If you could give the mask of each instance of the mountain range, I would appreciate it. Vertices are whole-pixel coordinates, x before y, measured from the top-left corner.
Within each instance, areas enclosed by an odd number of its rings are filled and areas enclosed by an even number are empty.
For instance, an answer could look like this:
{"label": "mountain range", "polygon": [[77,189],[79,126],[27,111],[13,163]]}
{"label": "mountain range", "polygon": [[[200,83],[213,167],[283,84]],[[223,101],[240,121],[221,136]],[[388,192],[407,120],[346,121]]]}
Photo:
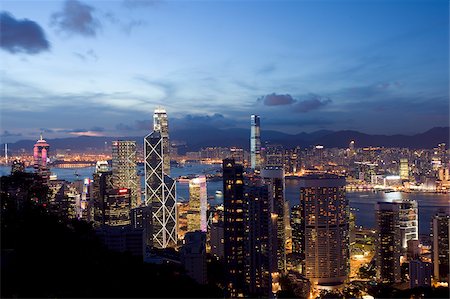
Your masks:
{"label": "mountain range", "polygon": [[[335,147],[342,148],[346,148],[351,140],[355,140],[356,147],[376,146],[389,147],[422,148],[431,148],[435,147],[440,143],[444,143],[449,144],[449,127],[436,127],[422,133],[413,135],[374,135],[348,130],[337,131],[321,130],[310,133],[288,134],[276,131],[268,130],[261,131],[261,136],[262,142],[269,142],[273,144],[280,144],[287,148],[298,146],[302,148],[319,144],[329,148]],[[212,128],[192,129],[187,128],[180,130],[175,130],[170,133],[171,140],[181,141],[186,144],[180,148],[181,153],[188,151],[196,151],[204,147],[212,146],[223,147],[237,146],[245,149],[249,149],[249,142],[250,130],[241,128],[225,129]],[[74,137],[51,139],[46,139],[52,149],[70,149],[76,151],[95,149],[103,149],[106,141],[109,145],[114,140],[135,140],[140,147],[143,143],[143,137],[100,137],[81,136]],[[16,150],[23,149],[31,151],[35,142],[34,140],[23,140],[8,144],[9,150]]]}

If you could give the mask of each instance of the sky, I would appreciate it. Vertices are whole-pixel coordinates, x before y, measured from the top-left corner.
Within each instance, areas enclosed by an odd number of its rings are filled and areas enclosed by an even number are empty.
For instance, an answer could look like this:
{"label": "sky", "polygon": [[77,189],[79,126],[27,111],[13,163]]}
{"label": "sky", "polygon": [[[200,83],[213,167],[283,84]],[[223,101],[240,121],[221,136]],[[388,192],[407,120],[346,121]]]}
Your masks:
{"label": "sky", "polygon": [[0,54],[1,138],[3,142],[37,138],[41,132],[48,138],[84,135],[99,136],[143,136],[150,132],[153,110],[160,105],[168,111],[170,130],[192,127],[248,128],[251,114],[260,114],[262,130],[276,130],[288,133],[311,132],[319,130],[353,130],[373,134],[413,134],[423,132],[433,127],[449,125],[449,2],[445,0],[359,1],[258,1],[254,0],[200,1],[129,0],[101,1],[56,0],[52,1],[6,1],[0,3]]}

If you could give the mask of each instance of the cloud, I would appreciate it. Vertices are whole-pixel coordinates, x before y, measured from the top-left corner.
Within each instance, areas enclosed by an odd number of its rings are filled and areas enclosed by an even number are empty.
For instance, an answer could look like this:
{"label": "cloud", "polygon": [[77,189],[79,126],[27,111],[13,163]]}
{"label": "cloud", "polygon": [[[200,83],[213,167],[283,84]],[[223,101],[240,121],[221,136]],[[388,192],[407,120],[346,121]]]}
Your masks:
{"label": "cloud", "polygon": [[290,105],[297,101],[290,95],[288,94],[282,95],[278,95],[275,93],[273,93],[259,98],[257,101],[262,103],[267,106],[271,106]]}
{"label": "cloud", "polygon": [[161,1],[162,0],[124,0],[123,3],[124,6],[130,9],[138,8],[147,7],[158,5]]}
{"label": "cloud", "polygon": [[98,59],[98,57],[96,53],[91,49],[90,49],[84,53],[74,52],[73,54],[78,58],[83,61],[90,61],[88,60],[97,61]]}
{"label": "cloud", "polygon": [[312,93],[305,96],[306,100],[298,100],[293,107],[294,111],[298,112],[303,113],[318,109],[332,102],[330,98],[326,97],[323,97]]}
{"label": "cloud", "polygon": [[116,125],[116,129],[119,131],[131,131],[135,130],[135,128],[131,126],[121,123],[120,123]]}
{"label": "cloud", "polygon": [[22,136],[22,134],[20,133],[13,133],[7,130],[4,130],[3,133],[0,134],[0,137],[4,138],[9,137],[15,137]]}
{"label": "cloud", "polygon": [[33,21],[26,19],[19,20],[15,18],[7,12],[0,12],[0,28],[1,32],[0,37],[0,47],[6,51],[14,54],[16,53],[37,54],[50,49],[50,44],[46,38],[44,31],[40,25]]}
{"label": "cloud", "polygon": [[52,14],[51,19],[51,25],[69,34],[77,34],[88,37],[95,37],[98,31],[101,27],[100,22],[95,18],[94,13],[95,9],[88,5],[76,0],[66,0],[62,11]]}

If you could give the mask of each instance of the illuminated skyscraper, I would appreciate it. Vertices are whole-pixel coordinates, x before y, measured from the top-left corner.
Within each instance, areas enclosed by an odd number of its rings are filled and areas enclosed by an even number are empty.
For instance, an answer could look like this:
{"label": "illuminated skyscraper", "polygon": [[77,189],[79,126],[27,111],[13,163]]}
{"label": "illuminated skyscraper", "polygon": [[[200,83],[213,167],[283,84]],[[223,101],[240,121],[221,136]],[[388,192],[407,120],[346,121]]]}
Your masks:
{"label": "illuminated skyscraper", "polygon": [[377,246],[376,251],[377,273],[378,279],[383,282],[390,283],[400,282],[400,275],[401,271],[400,266],[401,242],[401,237],[399,215],[400,205],[392,202],[380,202],[376,204],[376,224],[378,237],[376,244]]}
{"label": "illuminated skyscraper", "polygon": [[48,158],[49,145],[43,138],[42,134],[41,134],[39,139],[34,146],[33,152],[34,162],[34,167],[36,172],[41,176],[44,181],[48,179],[50,174],[49,169],[47,166]]}
{"label": "illuminated skyscraper", "polygon": [[145,201],[145,205],[150,205],[152,209],[153,237],[153,246],[158,248],[175,247],[177,243],[177,223],[176,184],[174,180],[168,176],[170,165],[170,160],[168,142],[168,138],[167,115],[164,109],[156,109],[154,117],[154,131],[144,138]]}
{"label": "illuminated skyscraper", "polygon": [[432,217],[432,235],[433,239],[432,248],[432,259],[434,271],[434,280],[441,282],[449,282],[449,269],[450,249],[449,251],[450,243],[449,237],[450,231],[450,216],[446,214],[441,212]]}
{"label": "illuminated skyscraper", "polygon": [[188,224],[188,231],[193,231],[200,230],[203,232],[207,232],[207,219],[206,215],[207,209],[207,197],[206,176],[201,176],[190,180],[189,185],[189,196],[190,194],[189,203]]}
{"label": "illuminated skyscraper", "polygon": [[280,273],[286,270],[286,242],[285,211],[285,188],[284,171],[282,167],[266,167],[261,172],[261,176],[269,186],[269,196],[271,203],[271,216],[274,221],[276,221],[276,232],[277,238],[276,242],[277,268]]}
{"label": "illuminated skyscraper", "polygon": [[413,200],[408,200],[404,199],[396,201],[393,202],[399,205],[399,220],[401,236],[401,245],[404,251],[406,249],[408,240],[418,240],[418,208],[417,201]]}
{"label": "illuminated skyscraper", "polygon": [[155,109],[153,117],[153,131],[157,131],[160,132],[162,139],[164,157],[163,162],[163,171],[165,175],[170,175],[170,147],[169,136],[168,121],[168,117],[165,109],[160,107]]}
{"label": "illuminated skyscraper", "polygon": [[244,196],[244,187],[243,166],[235,163],[234,159],[225,159],[223,162],[223,179],[224,211],[224,245],[225,267],[225,279],[226,295],[232,298],[239,297],[243,297],[246,290],[245,277],[245,244],[246,226],[244,222],[246,206]]}
{"label": "illuminated skyscraper", "polygon": [[260,127],[260,117],[257,115],[251,115],[251,135],[250,140],[251,162],[251,169],[259,171],[261,166],[261,148]]}
{"label": "illuminated skyscraper", "polygon": [[139,186],[139,178],[137,174],[136,157],[136,141],[112,141],[112,164],[113,184],[116,189],[129,189],[131,193],[131,207],[133,208],[137,206],[141,203],[141,194]]}
{"label": "illuminated skyscraper", "polygon": [[299,205],[294,205],[291,210],[291,216],[292,240],[292,252],[295,258],[296,264],[295,266],[302,272],[303,270],[303,266],[302,261],[304,261],[304,250],[305,252],[304,243],[304,211],[303,202]]}
{"label": "illuminated skyscraper", "polygon": [[409,178],[409,170],[408,159],[400,159],[399,174],[401,179],[404,180],[408,180]]}
{"label": "illuminated skyscraper", "polygon": [[305,255],[305,271],[306,277],[310,279],[311,283],[324,286],[329,285],[338,285],[347,281],[349,270],[349,262],[348,201],[345,195],[345,178],[333,175],[308,175],[300,178],[300,203],[304,209],[305,225],[304,245]]}

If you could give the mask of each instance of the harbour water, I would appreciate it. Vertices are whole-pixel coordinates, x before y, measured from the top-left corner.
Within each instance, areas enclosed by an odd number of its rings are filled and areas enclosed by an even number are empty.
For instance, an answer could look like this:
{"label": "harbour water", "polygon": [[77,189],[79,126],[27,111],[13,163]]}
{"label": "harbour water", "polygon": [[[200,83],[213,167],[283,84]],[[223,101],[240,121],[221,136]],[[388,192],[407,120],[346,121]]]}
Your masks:
{"label": "harbour water", "polygon": [[[450,213],[450,194],[424,193],[414,193],[392,192],[388,193],[380,192],[365,192],[347,192],[350,208],[354,210],[357,225],[369,228],[375,226],[375,204],[379,201],[391,201],[397,199],[410,199],[418,201],[419,217],[419,234],[428,234],[430,230],[431,217],[440,210]],[[220,165],[206,165],[195,163],[187,164],[183,167],[171,167],[171,176],[175,177],[208,173],[212,173],[220,169]],[[52,172],[56,174],[60,180],[61,179],[72,181],[89,177],[91,178],[94,171],[94,167],[88,167],[86,168],[70,169],[52,168]],[[300,194],[298,180],[294,179],[286,179],[286,196],[291,206],[299,203],[299,198]],[[207,186],[209,202],[212,205],[219,205],[223,200],[222,196],[216,194],[216,191],[222,191],[222,181],[208,181]],[[189,190],[188,183],[183,183],[177,182],[177,196],[179,201],[187,201],[189,198]],[[0,175],[9,175],[10,171],[9,167],[0,166]],[[141,186],[145,186],[143,177],[141,177]],[[143,173],[142,166],[138,170]]]}

